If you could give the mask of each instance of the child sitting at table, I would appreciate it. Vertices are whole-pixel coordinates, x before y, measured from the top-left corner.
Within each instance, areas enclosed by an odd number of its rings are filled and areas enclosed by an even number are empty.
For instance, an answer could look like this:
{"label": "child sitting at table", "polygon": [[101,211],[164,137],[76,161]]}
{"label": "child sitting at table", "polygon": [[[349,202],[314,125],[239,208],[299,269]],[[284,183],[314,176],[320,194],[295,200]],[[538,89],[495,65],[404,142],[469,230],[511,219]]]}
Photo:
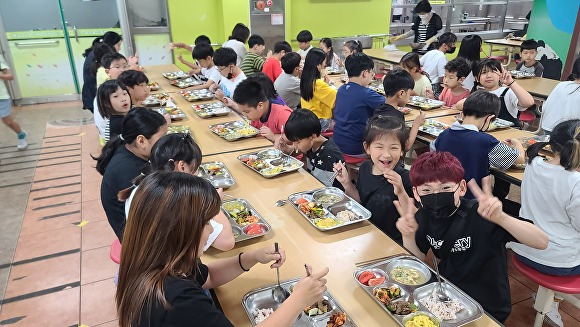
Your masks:
{"label": "child sitting at table", "polygon": [[236,65],[237,55],[233,49],[225,47],[216,50],[213,57],[214,63],[221,76],[219,84],[214,84],[209,87],[210,91],[215,91],[216,98],[224,102],[226,105],[231,103],[231,98],[238,84],[242,81],[246,79],[246,76],[240,68]]}
{"label": "child sitting at table", "polygon": [[[461,113],[462,123],[456,122],[438,136],[430,145],[431,151],[449,152],[459,159],[465,171],[465,180],[474,179],[477,184],[481,186],[483,178],[489,175],[490,165],[503,171],[509,168],[514,164],[521,164],[525,162],[525,153],[520,141],[516,139],[507,139],[504,144],[491,135],[485,132],[497,117],[500,105],[500,99],[494,94],[481,90],[473,93],[466,99]],[[467,191],[466,198],[472,199],[473,195]]]}
{"label": "child sitting at table", "polygon": [[532,223],[511,217],[503,212],[501,202],[491,194],[490,177],[484,179],[483,190],[473,181],[469,181],[469,187],[477,200],[468,200],[463,197],[467,190],[463,167],[457,158],[447,152],[429,152],[418,157],[412,166],[409,174],[415,199],[419,204],[418,212],[413,199],[398,200],[395,204],[401,216],[396,224],[403,237],[403,246],[420,259],[425,260],[426,253],[431,249],[436,257],[440,259],[438,267],[441,274],[481,304],[485,310],[500,322],[504,322],[510,314],[511,306],[505,246],[507,242],[516,241],[538,249],[546,249],[548,242],[548,236]]}
{"label": "child sitting at table", "polygon": [[536,59],[538,44],[538,42],[532,39],[523,41],[520,47],[521,62],[516,65],[516,70],[526,73],[534,75],[537,77],[542,77],[544,69],[543,65],[538,61]]}
{"label": "child sitting at table", "polygon": [[[249,49],[243,58],[240,68],[246,76],[248,76],[254,73],[262,71],[263,66],[266,59],[261,55],[265,49],[265,42],[263,38],[259,35],[254,34],[248,39],[248,43]],[[267,55],[270,56],[271,52]]]}
{"label": "child sitting at table", "polygon": [[252,79],[248,79],[241,82],[237,87],[234,93],[233,99],[242,115],[246,117],[251,121],[251,125],[260,130],[260,134],[269,140],[275,142],[279,138],[285,124],[292,111],[288,106],[273,103],[266,95],[261,84],[257,81]]}
{"label": "child sitting at table", "polygon": [[456,35],[450,32],[444,32],[437,40],[437,48],[429,51],[419,59],[424,70],[428,75],[430,80],[431,80],[434,97],[438,97],[442,90],[441,85],[445,72],[444,67],[448,60],[445,55],[447,53],[451,54],[455,52],[457,39]]}
{"label": "child sitting at table", "polygon": [[202,43],[197,45],[193,48],[192,57],[200,64],[192,67],[189,74],[200,74],[206,78],[207,82],[203,84],[190,87],[185,90],[207,89],[213,85],[219,83],[221,79],[221,75],[215,65],[213,59],[214,52],[213,48],[210,44],[206,43]]}
{"label": "child sitting at table", "polygon": [[374,75],[373,69],[375,64],[370,57],[363,53],[356,53],[346,58],[345,65],[349,79],[348,83],[341,86],[337,91],[335,107],[333,112],[334,122],[335,122],[333,136],[334,141],[342,153],[355,157],[366,158],[366,154],[363,146],[363,142],[365,131],[369,118],[373,116],[374,110],[380,105],[385,103],[385,97],[368,87],[372,80]]}
{"label": "child sitting at table", "polygon": [[414,89],[411,94],[413,96],[417,96],[426,97],[427,90],[433,91],[432,90],[431,82],[426,72],[422,70],[420,62],[420,58],[418,53],[414,52],[409,52],[402,57],[399,64],[405,70],[412,76],[415,83]]}
{"label": "child sitting at table", "polygon": [[343,186],[346,194],[361,204],[370,211],[372,215],[370,221],[386,234],[398,243],[402,244],[402,237],[395,225],[399,216],[392,200],[407,201],[412,192],[408,172],[400,165],[400,160],[403,156],[408,133],[406,126],[398,119],[388,116],[377,115],[371,118],[366,129],[363,146],[370,159],[362,163],[359,170],[356,187],[351,180],[346,167],[341,161],[334,165],[334,170],[337,174],[336,178]]}
{"label": "child sitting at table", "polygon": [[119,80],[114,79],[106,81],[98,88],[96,98],[98,106],[98,114],[105,119],[105,125],[104,134],[101,136],[105,139],[105,143],[122,133],[123,120],[128,111],[131,109],[131,100],[128,88]]}
{"label": "child sitting at table", "polygon": [[118,78],[120,81],[128,87],[131,98],[132,103],[132,107],[140,107],[143,101],[149,96],[150,92],[150,88],[147,84],[149,80],[146,75],[142,72],[134,70],[128,70],[121,73]]}
{"label": "child sitting at table", "polygon": [[303,30],[299,32],[297,36],[297,40],[299,45],[299,49],[298,54],[304,59],[307,55],[310,50],[314,48],[312,46],[310,43],[313,39],[313,37],[311,32],[307,30]]}
{"label": "child sitting at table", "polygon": [[450,61],[445,65],[445,75],[443,79],[444,88],[439,97],[439,100],[445,102],[445,105],[449,107],[455,106],[457,102],[468,97],[470,93],[470,90],[463,88],[462,83],[472,70],[466,60],[462,58],[457,58]]}
{"label": "child sitting at table", "polygon": [[321,135],[321,125],[316,115],[309,110],[303,109],[296,109],[290,115],[284,127],[284,132],[283,137],[293,144],[288,148],[281,140],[275,143],[286,153],[291,153],[295,150],[300,152],[306,154],[306,169],[317,179],[326,186],[334,186],[343,189],[342,184],[334,178],[334,164],[344,160],[341,152],[332,139],[328,139]]}
{"label": "child sitting at table", "polygon": [[302,71],[300,66],[301,56],[294,52],[289,52],[284,55],[281,60],[281,66],[283,70],[282,74],[278,77],[274,83],[275,88],[280,95],[291,109],[295,109],[300,106],[300,78]]}
{"label": "child sitting at table", "polygon": [[274,83],[276,80],[282,72],[281,63],[281,58],[287,53],[293,51],[289,43],[285,41],[278,41],[274,46],[274,50],[272,55],[267,58],[263,66],[262,71],[265,75],[266,74]]}
{"label": "child sitting at table", "polygon": [[[414,81],[410,74],[404,70],[400,69],[395,69],[387,73],[383,80],[383,85],[386,96],[386,102],[378,106],[374,111],[374,115],[390,116],[395,118],[405,125],[405,118],[403,113],[397,108],[403,107],[408,103],[414,86]],[[414,120],[407,139],[406,140],[406,144],[403,148],[404,151],[408,151],[412,146],[415,141],[419,128],[425,121],[425,113],[421,111],[417,117]]]}

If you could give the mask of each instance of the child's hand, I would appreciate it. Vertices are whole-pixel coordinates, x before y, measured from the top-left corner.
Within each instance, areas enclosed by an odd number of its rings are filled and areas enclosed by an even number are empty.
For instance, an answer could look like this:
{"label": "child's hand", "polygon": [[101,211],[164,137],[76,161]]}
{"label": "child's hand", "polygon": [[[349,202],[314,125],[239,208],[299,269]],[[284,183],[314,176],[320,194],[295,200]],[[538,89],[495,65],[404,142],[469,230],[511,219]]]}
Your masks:
{"label": "child's hand", "polygon": [[415,118],[414,123],[417,123],[419,127],[420,126],[424,124],[426,120],[426,115],[425,111],[420,111],[419,115]]}
{"label": "child's hand", "polygon": [[426,97],[430,99],[434,99],[435,98],[433,90],[427,87],[426,87],[424,92]]}
{"label": "child's hand", "polygon": [[192,69],[190,70],[189,70],[187,74],[190,76],[192,76],[196,75],[195,71]]}
{"label": "child's hand", "polygon": [[170,42],[169,45],[169,50],[173,50],[177,48],[177,47],[174,42]]}
{"label": "child's hand", "polygon": [[401,176],[396,172],[394,170],[388,169],[389,170],[385,171],[383,175],[388,182],[393,185],[395,194],[398,195],[405,192],[403,185]]}
{"label": "child's hand", "polygon": [[139,57],[137,51],[134,56],[130,56],[127,61],[128,61],[129,66],[136,66],[138,65]]}
{"label": "child's hand", "polygon": [[179,61],[183,63],[183,58],[181,53],[179,53],[178,58]]}
{"label": "child's hand", "polygon": [[338,174],[337,175],[336,180],[338,180],[342,185],[347,184],[350,180],[347,169],[345,165],[341,160],[333,165],[333,171]]}
{"label": "child's hand", "polygon": [[522,145],[520,141],[516,139],[513,139],[509,138],[511,139],[506,139],[505,142],[509,147],[518,149],[523,146]]}
{"label": "child's hand", "polygon": [[502,71],[501,72],[497,71],[495,72],[499,74],[500,78],[500,82],[505,85],[509,84],[513,82],[513,78],[511,74],[502,67]]}
{"label": "child's hand", "polygon": [[168,126],[171,125],[171,118],[169,114],[170,113],[167,113],[163,115],[166,121]]}
{"label": "child's hand", "polygon": [[225,101],[223,100],[227,97],[225,97],[225,93],[221,89],[217,89],[216,91],[215,89],[215,96],[218,100]]}
{"label": "child's hand", "polygon": [[401,217],[396,221],[396,226],[403,236],[409,237],[410,236],[414,236],[418,228],[417,222],[415,218],[415,214],[417,210],[414,204],[414,200],[411,198],[406,198],[405,200],[393,201],[393,203],[397,209]]}
{"label": "child's hand", "polygon": [[221,200],[223,200],[224,196],[224,193],[223,188],[219,187],[221,188],[216,189],[217,192]]}
{"label": "child's hand", "polygon": [[266,126],[262,126],[260,129],[260,135],[267,138],[269,140],[274,140],[274,134],[271,129]]}
{"label": "child's hand", "polygon": [[234,106],[235,102],[231,99],[227,97],[224,96],[222,99],[222,103],[228,107],[231,108]]}
{"label": "child's hand", "polygon": [[491,176],[488,176],[482,179],[482,183],[483,191],[474,180],[469,181],[468,186],[472,193],[475,197],[479,203],[478,212],[481,216],[487,219],[496,224],[500,224],[500,222],[503,216],[502,202],[498,198],[493,196],[492,191],[491,180]]}
{"label": "child's hand", "polygon": [[323,78],[326,83],[330,84],[331,80],[329,76],[330,75],[324,75],[324,76]]}

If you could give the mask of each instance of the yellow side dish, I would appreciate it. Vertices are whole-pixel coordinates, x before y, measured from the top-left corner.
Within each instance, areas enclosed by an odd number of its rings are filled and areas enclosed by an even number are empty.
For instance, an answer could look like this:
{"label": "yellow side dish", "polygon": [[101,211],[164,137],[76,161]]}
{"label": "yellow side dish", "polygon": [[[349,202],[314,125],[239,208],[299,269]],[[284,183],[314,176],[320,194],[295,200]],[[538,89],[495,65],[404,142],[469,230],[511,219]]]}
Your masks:
{"label": "yellow side dish", "polygon": [[315,220],[315,225],[321,228],[330,228],[338,225],[341,223],[331,218],[330,217],[328,218],[320,219],[316,221]]}
{"label": "yellow side dish", "polygon": [[424,315],[416,315],[410,320],[406,322],[404,326],[407,327],[438,327],[439,325],[433,322],[428,316]]}

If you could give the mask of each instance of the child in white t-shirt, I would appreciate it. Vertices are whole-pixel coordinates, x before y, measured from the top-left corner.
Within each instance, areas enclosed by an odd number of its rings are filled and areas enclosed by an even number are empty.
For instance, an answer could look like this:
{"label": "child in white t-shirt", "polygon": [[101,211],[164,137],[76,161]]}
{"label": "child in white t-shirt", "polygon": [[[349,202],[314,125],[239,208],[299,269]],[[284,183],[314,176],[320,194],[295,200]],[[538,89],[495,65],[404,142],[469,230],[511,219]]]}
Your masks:
{"label": "child in white t-shirt", "polygon": [[428,75],[430,80],[431,80],[434,97],[438,98],[442,90],[441,83],[445,74],[445,70],[444,68],[448,61],[444,54],[448,53],[451,54],[455,52],[457,39],[456,35],[450,32],[445,32],[437,39],[437,48],[428,52],[420,58],[420,63],[424,70]]}

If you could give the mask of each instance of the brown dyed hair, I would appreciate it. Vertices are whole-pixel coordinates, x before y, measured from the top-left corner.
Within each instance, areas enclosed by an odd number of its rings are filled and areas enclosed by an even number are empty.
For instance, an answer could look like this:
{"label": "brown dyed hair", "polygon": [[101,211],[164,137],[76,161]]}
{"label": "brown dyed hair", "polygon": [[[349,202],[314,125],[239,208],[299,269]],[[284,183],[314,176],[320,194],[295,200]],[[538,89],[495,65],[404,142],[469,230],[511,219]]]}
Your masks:
{"label": "brown dyed hair", "polygon": [[124,235],[116,296],[117,313],[120,327],[127,327],[139,325],[141,319],[147,319],[154,305],[159,304],[168,311],[171,307],[166,300],[163,287],[165,279],[170,276],[181,278],[198,274],[196,263],[200,247],[200,242],[205,225],[209,223],[210,219],[219,213],[221,200],[217,192],[209,182],[199,177],[184,173],[174,172],[154,172],[145,178],[136,192],[130,210]]}

